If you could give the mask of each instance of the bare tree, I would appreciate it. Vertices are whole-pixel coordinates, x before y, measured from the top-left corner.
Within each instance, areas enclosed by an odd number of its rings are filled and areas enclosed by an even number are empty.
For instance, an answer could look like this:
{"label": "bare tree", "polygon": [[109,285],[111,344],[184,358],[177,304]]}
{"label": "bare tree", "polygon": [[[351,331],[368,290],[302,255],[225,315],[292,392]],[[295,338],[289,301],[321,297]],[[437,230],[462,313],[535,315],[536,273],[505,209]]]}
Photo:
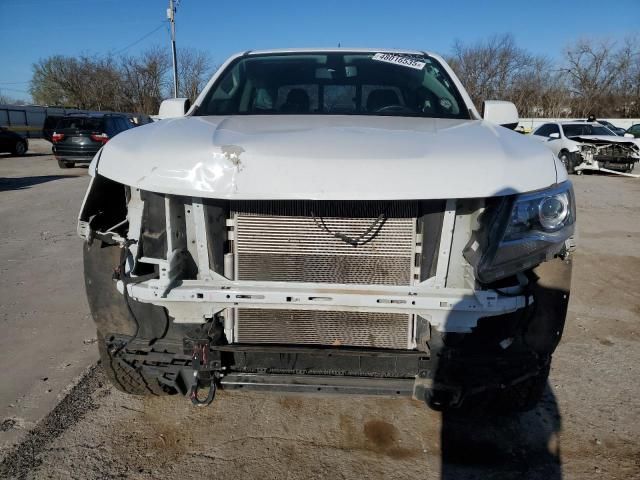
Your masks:
{"label": "bare tree", "polygon": [[[587,115],[628,117],[640,115],[640,42],[638,37],[630,37],[617,44],[611,41],[579,40],[565,48],[562,64],[558,66],[547,58],[532,54],[517,46],[512,35],[504,34],[468,45],[456,40],[448,61],[461,79],[476,106],[480,108],[483,101],[489,99],[513,100],[522,116],[574,117]],[[139,55],[118,57],[81,55],[77,57],[54,56],[43,59],[34,64],[30,91],[35,102],[42,104],[72,106],[89,109],[130,111],[151,114],[157,113],[161,100],[170,95],[170,58],[167,51],[156,47],[148,50]],[[206,84],[211,72],[212,63],[207,53],[187,47],[179,51],[178,64],[180,95],[194,100]]]}
{"label": "bare tree", "polygon": [[205,52],[190,48],[180,49],[178,56],[179,96],[188,98],[193,102],[209,80],[211,69],[211,61],[209,55]]}
{"label": "bare tree", "polygon": [[93,93],[92,98],[93,108],[100,110],[113,110],[118,111],[122,109],[124,102],[121,93],[121,77],[117,61],[111,55],[104,58],[90,59],[85,59],[84,65],[87,65],[85,89]]}
{"label": "bare tree", "polygon": [[628,37],[625,40],[618,54],[621,66],[621,71],[615,86],[616,107],[621,116],[626,117],[640,116],[640,37]]}
{"label": "bare tree", "polygon": [[152,114],[157,113],[167,87],[167,76],[170,66],[169,56],[157,47],[146,51],[139,57],[123,57],[120,65],[121,87],[121,94],[124,100],[123,109],[130,111]]}
{"label": "bare tree", "polygon": [[70,105],[75,104],[74,92],[70,91],[70,86],[67,76],[73,59],[58,55],[46,59],[42,59],[33,65],[33,74],[31,83],[30,92],[35,102],[47,105]]}
{"label": "bare tree", "polygon": [[582,39],[566,49],[564,54],[565,70],[571,90],[573,108],[576,114],[583,116],[593,113],[599,116],[607,116],[619,114],[621,106],[619,101],[622,90],[633,87],[634,78],[630,73],[638,47],[631,41],[625,42],[621,48],[617,48],[616,43],[609,40],[600,40]]}
{"label": "bare tree", "polygon": [[99,58],[92,58],[87,56],[73,57],[54,56],[40,61],[33,65],[33,74],[30,91],[35,102],[50,105],[60,105],[91,109],[103,110],[118,109],[119,105],[118,87],[119,77],[116,63],[111,57]]}
{"label": "bare tree", "polygon": [[475,105],[479,108],[484,100],[500,98],[505,98],[510,87],[513,83],[514,79],[520,77],[533,66],[535,59],[525,51],[516,46],[513,36],[509,34],[493,36],[488,39],[469,46],[456,41],[453,47],[453,54],[448,60],[467,89]]}
{"label": "bare tree", "polygon": [[566,116],[570,113],[569,92],[562,72],[555,68],[552,62],[548,58],[532,56],[527,66],[519,70],[513,77],[502,98],[513,101],[517,105],[520,115],[526,117],[535,117],[539,116],[558,117]]}
{"label": "bare tree", "polygon": [[483,100],[494,98],[511,100],[517,105],[520,113],[525,116],[586,116],[591,113],[601,116],[627,116],[640,113],[640,48],[637,38],[628,38],[620,46],[609,40],[581,39],[568,46],[564,52],[564,60],[560,69],[546,58],[533,55],[518,47],[511,35],[501,35],[470,45],[455,42],[450,63],[467,88],[476,106],[480,107]]}

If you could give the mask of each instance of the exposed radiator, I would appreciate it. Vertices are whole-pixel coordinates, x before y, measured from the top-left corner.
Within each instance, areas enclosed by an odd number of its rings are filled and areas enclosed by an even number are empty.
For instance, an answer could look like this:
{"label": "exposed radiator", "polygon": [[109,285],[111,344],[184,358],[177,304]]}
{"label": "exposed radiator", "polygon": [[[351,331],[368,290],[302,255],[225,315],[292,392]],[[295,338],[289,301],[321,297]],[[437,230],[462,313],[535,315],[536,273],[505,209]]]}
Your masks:
{"label": "exposed radiator", "polygon": [[409,339],[409,323],[407,315],[399,314],[351,312],[278,310],[255,309],[239,309],[237,319],[237,341],[241,343],[260,343],[347,346],[378,348],[406,349]]}
{"label": "exposed radiator", "polygon": [[[355,247],[323,230],[311,217],[256,216],[236,214],[235,229],[236,278],[242,280],[247,280],[359,284],[409,285],[411,281],[415,249],[415,219],[388,219],[374,238],[370,242]],[[339,232],[350,237],[357,237],[367,230],[376,220],[375,218],[323,218],[324,225],[332,232]]]}
{"label": "exposed radiator", "polygon": [[[419,207],[416,202],[267,202],[232,202],[231,209],[233,230],[234,277],[239,280],[349,284],[410,285],[414,282],[418,250],[417,246],[416,225]],[[320,345],[404,349],[410,345],[413,320],[413,315],[383,313],[254,309],[235,309],[234,341],[241,343],[258,343]],[[360,238],[356,247],[348,242]]]}

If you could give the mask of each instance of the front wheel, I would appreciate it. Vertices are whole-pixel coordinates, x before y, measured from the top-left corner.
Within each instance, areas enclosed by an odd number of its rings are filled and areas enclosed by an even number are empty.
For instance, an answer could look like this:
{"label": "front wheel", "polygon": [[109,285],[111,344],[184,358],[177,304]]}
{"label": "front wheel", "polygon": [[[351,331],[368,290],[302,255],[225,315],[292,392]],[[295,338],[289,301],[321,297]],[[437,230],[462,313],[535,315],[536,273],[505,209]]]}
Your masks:
{"label": "front wheel", "polygon": [[166,395],[155,378],[147,378],[141,370],[127,363],[115,355],[109,349],[102,334],[97,332],[100,361],[107,377],[113,386],[122,392],[134,395]]}
{"label": "front wheel", "polygon": [[14,155],[19,156],[24,156],[27,150],[27,146],[25,142],[23,141],[19,141],[15,146],[13,151]]}
{"label": "front wheel", "polygon": [[[97,327],[98,346],[101,363],[108,379],[118,390],[135,395],[162,395],[169,394],[161,386],[156,378],[149,375],[148,370],[144,370],[141,363],[121,355],[122,344],[111,341],[114,335],[121,335],[129,338],[134,337],[139,333],[142,338],[158,338],[160,334],[149,331],[152,326],[161,325],[158,329],[164,332],[166,328],[160,320],[165,319],[164,311],[153,305],[139,303],[132,299],[127,299],[118,292],[113,276],[120,263],[120,247],[105,244],[95,239],[91,244],[85,243],[83,247],[85,286],[91,313]],[[155,310],[163,313],[160,317],[151,315]]]}

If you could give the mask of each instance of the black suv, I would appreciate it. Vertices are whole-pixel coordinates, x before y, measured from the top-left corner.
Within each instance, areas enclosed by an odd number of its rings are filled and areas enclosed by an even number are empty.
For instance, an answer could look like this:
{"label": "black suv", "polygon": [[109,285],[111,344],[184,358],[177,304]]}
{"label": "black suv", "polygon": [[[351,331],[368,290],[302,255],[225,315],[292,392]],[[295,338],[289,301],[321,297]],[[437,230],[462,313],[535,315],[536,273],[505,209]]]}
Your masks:
{"label": "black suv", "polygon": [[133,128],[133,124],[129,121],[127,116],[118,114],[70,114],[60,119],[51,137],[53,145],[52,149],[61,169],[73,167],[77,163],[90,163],[97,152],[107,141],[122,131]]}
{"label": "black suv", "polygon": [[24,156],[28,149],[27,140],[18,134],[9,130],[4,127],[0,127],[0,153],[8,152],[18,156]]}

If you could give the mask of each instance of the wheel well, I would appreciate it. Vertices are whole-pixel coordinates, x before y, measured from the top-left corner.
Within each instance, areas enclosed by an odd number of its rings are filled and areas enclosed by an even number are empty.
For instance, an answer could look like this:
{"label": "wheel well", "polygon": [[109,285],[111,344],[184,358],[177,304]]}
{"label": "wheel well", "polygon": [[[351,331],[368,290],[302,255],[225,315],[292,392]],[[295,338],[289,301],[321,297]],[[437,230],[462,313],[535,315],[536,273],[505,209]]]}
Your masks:
{"label": "wheel well", "polygon": [[96,175],[92,182],[79,217],[79,221],[91,222],[92,229],[97,230],[106,229],[120,222],[127,217],[127,199],[129,195],[128,188],[121,184],[100,175]]}

